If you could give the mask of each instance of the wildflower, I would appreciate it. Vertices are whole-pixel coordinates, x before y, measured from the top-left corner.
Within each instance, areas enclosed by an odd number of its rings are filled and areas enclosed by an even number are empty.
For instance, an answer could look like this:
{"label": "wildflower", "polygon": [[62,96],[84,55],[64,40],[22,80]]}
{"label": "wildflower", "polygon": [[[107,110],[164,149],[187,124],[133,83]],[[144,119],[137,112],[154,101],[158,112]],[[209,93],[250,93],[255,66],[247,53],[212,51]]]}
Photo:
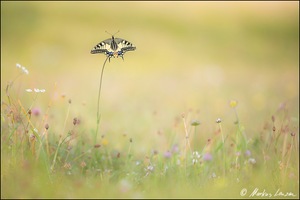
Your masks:
{"label": "wildflower", "polygon": [[256,163],[256,160],[253,158],[249,158],[248,161],[249,163],[254,164]]}
{"label": "wildflower", "polygon": [[191,123],[192,126],[196,126],[200,125],[200,121],[197,120],[193,120]]}
{"label": "wildflower", "polygon": [[172,148],[171,152],[174,153],[178,153],[179,151],[179,149],[178,144],[174,144],[172,147]]}
{"label": "wildflower", "polygon": [[154,171],[154,166],[152,165],[150,165],[146,168],[144,169],[147,171]]}
{"label": "wildflower", "polygon": [[203,156],[203,160],[206,161],[211,161],[213,158],[211,154],[209,153],[205,153]]}
{"label": "wildflower", "polygon": [[107,146],[109,142],[107,142],[109,141],[105,138],[102,139],[102,144],[103,146]]}
{"label": "wildflower", "polygon": [[193,159],[192,162],[194,164],[195,164],[199,161],[197,159]]}
{"label": "wildflower", "polygon": [[16,65],[17,68],[21,68],[21,66],[18,62]]}
{"label": "wildflower", "polygon": [[216,123],[221,123],[221,119],[219,118],[217,118]]}
{"label": "wildflower", "polygon": [[63,167],[66,169],[69,169],[67,170],[71,169],[71,164],[69,163],[65,163]]}
{"label": "wildflower", "polygon": [[49,125],[47,123],[45,126],[46,131],[47,130],[49,129]]}
{"label": "wildflower", "polygon": [[136,166],[137,166],[141,164],[141,161],[137,161],[135,162]]}
{"label": "wildflower", "polygon": [[166,151],[164,154],[165,159],[166,158],[170,158],[172,155],[173,154],[169,151]]}
{"label": "wildflower", "polygon": [[238,100],[231,100],[229,103],[230,107],[233,108],[237,107],[238,102],[236,101]]}
{"label": "wildflower", "polygon": [[215,173],[216,172],[213,172],[210,177],[211,178],[216,178],[217,177]]}
{"label": "wildflower", "polygon": [[272,116],[271,119],[272,117],[272,122],[275,122],[275,116],[273,114]]}
{"label": "wildflower", "polygon": [[41,112],[41,110],[39,108],[35,107],[36,108],[32,108],[31,113],[35,116],[39,116]]}
{"label": "wildflower", "polygon": [[82,168],[86,167],[86,164],[83,160],[80,164],[80,165]]}
{"label": "wildflower", "polygon": [[22,66],[18,63],[17,62],[16,67],[22,70],[22,72],[28,75],[29,73],[29,71],[25,68],[27,67]]}
{"label": "wildflower", "polygon": [[293,132],[291,132],[291,136],[294,137],[296,134]]}
{"label": "wildflower", "polygon": [[192,154],[193,157],[200,158],[200,153],[199,155],[198,151],[194,151]]}
{"label": "wildflower", "polygon": [[31,141],[29,142],[33,142],[37,139],[36,138],[34,134],[30,134],[29,140]]}
{"label": "wildflower", "polygon": [[198,152],[199,151],[194,151],[192,154],[192,163],[194,164],[198,163],[199,160],[201,156]]}
{"label": "wildflower", "polygon": [[47,90],[43,89],[34,88],[33,90],[31,89],[27,89],[24,91],[28,92],[32,92],[33,91],[37,93],[43,93]]}
{"label": "wildflower", "polygon": [[76,125],[78,123],[78,119],[75,117],[73,120],[73,125]]}
{"label": "wildflower", "polygon": [[236,152],[236,156],[239,157],[241,154],[241,152]]}
{"label": "wildflower", "polygon": [[250,150],[246,150],[245,155],[247,156],[251,156],[251,151]]}

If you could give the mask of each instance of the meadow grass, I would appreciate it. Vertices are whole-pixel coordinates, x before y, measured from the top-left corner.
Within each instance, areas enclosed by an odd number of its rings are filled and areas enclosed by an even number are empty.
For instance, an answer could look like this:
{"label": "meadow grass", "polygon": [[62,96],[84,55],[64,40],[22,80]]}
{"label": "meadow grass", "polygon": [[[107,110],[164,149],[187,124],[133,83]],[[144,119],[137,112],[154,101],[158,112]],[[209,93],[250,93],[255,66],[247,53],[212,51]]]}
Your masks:
{"label": "meadow grass", "polygon": [[[51,98],[46,112],[43,116],[34,106],[39,100],[39,96],[48,91],[41,89],[28,89],[23,93],[32,93],[34,97],[31,105],[26,109],[15,91],[15,84],[18,80],[18,76],[6,86],[5,98],[2,102],[1,124],[2,122],[1,140],[2,164],[1,171],[2,191],[2,198],[101,198],[105,197],[118,198],[155,198],[159,197],[168,198],[228,198],[259,197],[298,198],[299,176],[299,153],[298,122],[294,123],[285,104],[281,105],[257,132],[253,137],[247,137],[244,122],[240,121],[238,113],[238,100],[231,100],[228,104],[237,119],[230,126],[229,132],[224,131],[221,117],[211,122],[216,124],[215,129],[206,141],[200,141],[197,137],[197,131],[203,126],[199,120],[190,120],[191,111],[179,115],[182,120],[177,120],[177,125],[183,128],[178,140],[174,139],[176,133],[171,131],[167,151],[163,152],[152,150],[144,154],[131,148],[139,139],[130,138],[125,134],[121,136],[116,143],[121,144],[117,149],[103,133],[98,140],[93,138],[97,133],[91,131],[89,135],[84,134],[80,118],[70,116],[72,101],[67,99],[66,111],[62,129],[58,134],[50,130],[55,124],[46,123],[50,111],[53,107]],[[25,70],[20,68],[22,75],[26,75]],[[99,117],[97,112],[97,127]]]}

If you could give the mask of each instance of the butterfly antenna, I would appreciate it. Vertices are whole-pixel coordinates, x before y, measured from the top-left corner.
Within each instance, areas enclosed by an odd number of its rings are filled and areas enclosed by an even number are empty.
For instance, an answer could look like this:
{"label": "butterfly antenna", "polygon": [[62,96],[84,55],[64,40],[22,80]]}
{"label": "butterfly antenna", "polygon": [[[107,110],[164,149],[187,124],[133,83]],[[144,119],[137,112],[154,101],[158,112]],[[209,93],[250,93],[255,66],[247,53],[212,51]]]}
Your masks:
{"label": "butterfly antenna", "polygon": [[106,31],[105,32],[112,36],[113,36],[119,32],[119,29],[116,33],[112,34]]}

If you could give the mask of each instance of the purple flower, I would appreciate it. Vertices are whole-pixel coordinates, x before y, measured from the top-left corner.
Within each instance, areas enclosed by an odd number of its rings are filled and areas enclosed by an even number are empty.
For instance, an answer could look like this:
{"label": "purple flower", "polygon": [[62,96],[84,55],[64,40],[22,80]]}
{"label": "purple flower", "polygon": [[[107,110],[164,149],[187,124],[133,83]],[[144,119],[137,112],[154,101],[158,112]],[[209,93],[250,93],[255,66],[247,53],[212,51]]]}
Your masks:
{"label": "purple flower", "polygon": [[174,153],[178,153],[179,151],[179,149],[178,144],[174,144],[172,147],[172,148],[171,152]]}
{"label": "purple flower", "polygon": [[203,156],[203,160],[206,161],[211,161],[213,158],[211,154],[209,153],[205,153]]}
{"label": "purple flower", "polygon": [[173,154],[169,151],[166,151],[164,154],[165,159],[166,158],[170,158],[172,155]]}
{"label": "purple flower", "polygon": [[31,113],[35,116],[39,116],[41,112],[42,111],[38,108],[36,107],[31,109]]}
{"label": "purple flower", "polygon": [[250,150],[246,150],[245,155],[249,157],[250,155],[251,157],[251,151]]}

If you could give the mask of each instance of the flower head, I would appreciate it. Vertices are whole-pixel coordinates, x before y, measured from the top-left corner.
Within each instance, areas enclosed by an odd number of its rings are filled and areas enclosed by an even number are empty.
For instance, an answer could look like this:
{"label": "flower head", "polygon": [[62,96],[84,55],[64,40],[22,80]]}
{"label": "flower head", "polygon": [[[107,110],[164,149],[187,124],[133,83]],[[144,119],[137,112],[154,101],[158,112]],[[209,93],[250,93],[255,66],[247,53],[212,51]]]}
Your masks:
{"label": "flower head", "polygon": [[197,120],[193,120],[191,123],[192,126],[196,126],[200,125],[200,121]]}
{"label": "flower head", "polygon": [[29,73],[29,71],[25,68],[27,67],[22,66],[18,63],[17,62],[16,67],[22,70],[22,73],[24,73],[28,75]]}
{"label": "flower head", "polygon": [[217,118],[216,123],[221,123],[222,119],[221,121],[221,118]]}
{"label": "flower head", "polygon": [[164,151],[164,157],[167,158],[171,158],[172,154],[170,151],[166,151],[165,153]]}
{"label": "flower head", "polygon": [[27,92],[33,92],[34,91],[36,93],[43,93],[47,90],[43,89],[39,89],[37,88],[31,89],[30,88],[25,90]]}
{"label": "flower head", "polygon": [[174,153],[178,153],[179,152],[179,148],[178,144],[174,144],[172,147],[172,148],[171,152]]}
{"label": "flower head", "polygon": [[209,153],[205,153],[203,156],[203,160],[206,161],[211,161],[213,158],[211,154]]}
{"label": "flower head", "polygon": [[230,107],[233,108],[237,107],[238,103],[238,101],[236,100],[231,100],[229,103]]}
{"label": "flower head", "polygon": [[247,156],[251,156],[251,151],[250,150],[246,150],[245,155]]}
{"label": "flower head", "polygon": [[194,151],[192,154],[192,163],[195,164],[199,162],[197,161],[199,161],[201,156],[198,151]]}
{"label": "flower head", "polygon": [[248,161],[249,163],[254,164],[256,163],[256,160],[253,158],[249,158]]}

